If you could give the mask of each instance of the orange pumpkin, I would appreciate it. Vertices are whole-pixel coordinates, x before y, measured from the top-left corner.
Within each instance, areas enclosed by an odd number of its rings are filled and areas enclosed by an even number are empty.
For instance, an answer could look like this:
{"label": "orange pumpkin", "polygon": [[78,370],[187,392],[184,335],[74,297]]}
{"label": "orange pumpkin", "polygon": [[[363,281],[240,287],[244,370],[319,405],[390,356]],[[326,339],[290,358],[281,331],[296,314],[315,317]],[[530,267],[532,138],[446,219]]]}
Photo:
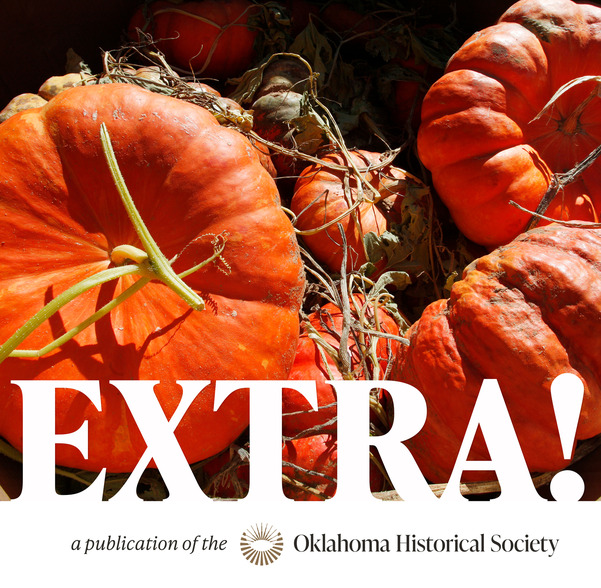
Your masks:
{"label": "orange pumpkin", "polygon": [[255,56],[254,45],[258,35],[258,28],[252,24],[252,20],[259,14],[261,8],[247,0],[202,0],[179,3],[160,0],[148,6],[140,6],[132,17],[129,26],[129,37],[137,41],[137,29],[150,33],[156,45],[164,54],[169,63],[186,73],[193,73],[207,77],[215,77],[221,80],[243,73],[250,65]]}
{"label": "orange pumpkin", "polygon": [[[590,438],[601,432],[601,230],[568,228],[553,224],[530,231],[474,262],[466,268],[462,279],[453,285],[449,298],[431,303],[406,334],[410,345],[401,347],[390,378],[412,384],[425,396],[428,407],[427,421],[421,432],[407,442],[425,476],[432,482],[446,482],[452,470],[484,377],[498,381],[529,469],[533,472],[555,471],[566,466],[560,442],[550,391],[551,382],[560,374],[571,373],[580,377],[586,388],[576,436],[577,440]],[[487,449],[482,436],[476,436],[470,460],[489,460]],[[486,478],[489,473],[468,472],[465,480]]]}
{"label": "orange pumpkin", "polygon": [[[0,435],[21,449],[21,394],[10,380],[100,380],[103,410],[99,412],[82,394],[59,389],[56,406],[57,433],[75,431],[85,419],[89,422],[90,454],[87,460],[72,446],[57,446],[57,464],[89,470],[131,471],[146,446],[119,393],[108,380],[160,380],[154,390],[167,416],[172,416],[182,393],[175,380],[287,379],[298,341],[298,313],[304,289],[304,273],[293,227],[281,209],[275,183],[261,165],[255,149],[239,132],[222,126],[203,108],[126,84],[104,84],[65,90],[42,108],[21,112],[0,125],[0,228],[0,344],[4,342],[49,301],[83,279],[111,267],[126,272],[137,267],[127,256],[114,254],[122,244],[142,248],[114,185],[100,143],[100,123],[104,123],[109,131],[117,161],[136,206],[149,231],[177,274],[213,257],[217,237],[224,245],[222,254],[185,278],[185,283],[206,302],[204,310],[194,310],[157,278],[66,343],[42,357],[9,357],[0,364]],[[175,432],[189,462],[197,462],[226,448],[248,425],[247,397],[243,392],[231,396],[217,412],[213,412],[213,389],[210,385],[193,403]],[[59,310],[24,340],[19,349],[39,350],[122,294],[139,279],[133,274],[90,289]]]}
{"label": "orange pumpkin", "polygon": [[[343,257],[342,239],[337,223],[342,225],[347,243],[347,270],[358,269],[368,261],[364,243],[364,236],[370,232],[380,235],[390,228],[390,224],[401,219],[400,209],[402,198],[411,186],[418,187],[423,186],[421,181],[407,172],[388,163],[382,166],[383,154],[359,150],[349,152],[352,163],[360,173],[362,185],[358,186],[356,175],[352,174],[350,164],[342,154],[328,154],[320,160],[324,163],[310,165],[304,169],[296,183],[290,207],[296,216],[295,227],[300,230],[304,241],[316,259],[332,271],[340,273]],[[333,168],[331,164],[342,166],[342,170]],[[368,182],[374,190],[369,189],[363,182]]]}
{"label": "orange pumpkin", "polygon": [[[524,230],[531,216],[511,205],[511,200],[530,211],[536,210],[549,186],[553,174],[566,172],[582,161],[601,141],[601,101],[590,94],[597,90],[594,80],[578,85],[564,93],[540,119],[535,118],[561,87],[574,78],[599,74],[601,68],[601,8],[565,0],[521,0],[506,11],[495,25],[476,33],[452,56],[442,77],[429,90],[422,104],[422,120],[418,136],[418,153],[425,166],[431,171],[434,185],[460,230],[471,240],[491,248],[508,242]],[[597,162],[556,196],[545,214],[554,219],[596,221],[601,207],[601,163]]]}

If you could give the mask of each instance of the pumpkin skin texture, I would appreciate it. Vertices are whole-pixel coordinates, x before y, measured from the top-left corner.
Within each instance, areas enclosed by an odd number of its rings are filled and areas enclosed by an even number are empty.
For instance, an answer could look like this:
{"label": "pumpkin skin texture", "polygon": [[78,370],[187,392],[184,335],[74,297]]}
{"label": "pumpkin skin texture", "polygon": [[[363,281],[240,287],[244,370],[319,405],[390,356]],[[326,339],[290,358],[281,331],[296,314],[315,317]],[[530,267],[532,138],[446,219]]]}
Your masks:
{"label": "pumpkin skin texture", "polygon": [[[282,474],[315,490],[320,494],[316,494],[305,489],[285,482],[283,486],[284,495],[288,498],[297,501],[319,501],[328,499],[335,495],[337,484],[335,480],[337,475],[337,442],[334,436],[320,434],[284,442],[282,454],[284,465]],[[378,492],[382,490],[384,485],[384,477],[376,465],[370,461],[370,487],[372,492]]]}
{"label": "pumpkin skin texture", "polygon": [[259,8],[246,0],[203,0],[175,4],[160,0],[150,5],[151,17],[147,23],[141,6],[133,16],[129,25],[129,37],[137,41],[136,27],[151,34],[156,45],[165,55],[168,62],[185,72],[223,80],[242,73],[250,66],[254,57],[254,44],[258,34],[258,30],[249,26],[249,20],[259,12]]}
{"label": "pumpkin skin texture", "polygon": [[[411,384],[423,394],[428,404],[428,416],[424,429],[407,443],[424,475],[432,482],[446,482],[450,475],[484,377],[498,381],[530,472],[556,471],[567,465],[562,453],[549,387],[555,377],[564,373],[576,374],[584,382],[585,393],[575,440],[587,439],[601,433],[601,236],[600,230],[568,228],[554,224],[529,231],[508,244],[476,260],[466,268],[462,280],[453,285],[449,299],[436,301],[427,307],[420,318],[408,331],[409,346],[401,346],[390,378]],[[476,435],[469,460],[489,460],[482,435]],[[465,481],[487,478],[485,472],[466,472]]]}
{"label": "pumpkin skin texture", "polygon": [[[222,258],[185,278],[186,283],[203,297],[207,308],[195,312],[163,283],[153,280],[107,315],[55,351],[38,359],[9,357],[0,366],[0,435],[21,449],[21,393],[9,380],[100,380],[103,410],[99,413],[83,395],[70,390],[58,390],[56,404],[57,434],[75,431],[85,419],[89,422],[89,460],[71,446],[57,445],[57,464],[89,470],[131,471],[146,447],[120,395],[108,380],[159,380],[154,389],[166,415],[171,417],[182,395],[176,380],[287,379],[298,341],[298,313],[304,289],[304,273],[293,228],[281,208],[275,183],[261,165],[255,149],[239,132],[223,127],[203,108],[126,84],[109,84],[68,89],[42,108],[19,113],[0,126],[0,236],[2,255],[0,259],[0,341],[4,342],[51,299],[85,277],[111,266],[110,253],[119,243],[142,247],[116,191],[102,152],[99,126],[106,123],[122,174],[142,218],[167,259],[180,254],[172,266],[178,274],[211,256],[213,236],[227,232]],[[212,384],[195,399],[175,433],[190,464],[225,449],[248,425],[247,395],[242,391],[231,396],[214,414]],[[133,283],[135,278],[127,276],[82,294],[34,331],[19,348],[39,349],[86,318]]]}
{"label": "pumpkin skin texture", "polygon": [[[524,231],[531,216],[508,203],[512,200],[528,210],[535,211],[549,185],[552,174],[569,171],[601,143],[601,102],[596,98],[584,104],[594,86],[594,82],[578,85],[567,91],[539,120],[533,120],[561,86],[578,77],[598,74],[601,69],[601,8],[564,0],[521,0],[506,11],[497,24],[474,34],[451,58],[443,76],[429,89],[422,106],[422,120],[418,135],[418,155],[432,174],[433,183],[460,230],[470,239],[491,249],[509,241]],[[601,163],[597,162],[554,198],[544,214],[552,219],[597,221],[601,204]]]}
{"label": "pumpkin skin texture", "polygon": [[[331,379],[342,380],[343,376],[336,361],[324,351],[326,366],[319,345],[309,335],[309,330],[302,326],[295,358],[289,377],[290,380],[312,380],[316,382],[319,411],[313,411],[308,403],[299,393],[289,389],[284,389],[282,397],[283,417],[283,436],[292,437],[306,433],[317,426],[319,433],[336,431],[336,391],[326,381]],[[340,336],[343,325],[343,313],[336,305],[329,303],[308,316],[308,322],[324,341],[336,349],[340,349]],[[376,347],[379,364],[379,379],[385,379],[390,365],[394,360],[398,344],[395,340],[378,337]],[[357,341],[351,332],[348,343],[352,371],[355,379],[372,379],[372,373],[366,374],[361,360],[362,356]],[[373,306],[369,305],[363,310],[364,298],[357,295],[350,305],[352,316],[357,321],[360,312],[365,314],[371,328],[375,328]],[[378,325],[379,331],[399,336],[399,327],[392,317],[381,306],[378,310]],[[369,347],[371,339],[367,333],[362,344]],[[365,317],[361,322],[366,325]],[[367,362],[370,369],[374,366]]]}
{"label": "pumpkin skin texture", "polygon": [[[398,210],[408,183],[422,184],[419,180],[403,170],[389,164],[377,170],[369,169],[379,164],[381,154],[360,150],[349,152],[353,162],[361,171],[362,177],[372,185],[381,196],[380,205],[365,201],[355,209],[357,223],[349,213],[339,221],[343,228],[348,246],[347,271],[356,270],[368,261],[363,242],[364,235],[370,232],[380,235],[389,228],[389,222],[398,222],[402,216]],[[296,216],[295,227],[301,231],[312,231],[334,220],[349,211],[349,204],[345,195],[345,172],[327,167],[328,163],[347,165],[345,158],[339,154],[330,154],[321,158],[324,164],[311,164],[304,169],[296,183],[290,207]],[[335,224],[316,233],[303,235],[303,240],[315,258],[333,272],[340,272],[343,259],[342,239],[338,228]],[[351,199],[354,203],[358,197],[358,190],[356,181],[352,175],[349,181]]]}

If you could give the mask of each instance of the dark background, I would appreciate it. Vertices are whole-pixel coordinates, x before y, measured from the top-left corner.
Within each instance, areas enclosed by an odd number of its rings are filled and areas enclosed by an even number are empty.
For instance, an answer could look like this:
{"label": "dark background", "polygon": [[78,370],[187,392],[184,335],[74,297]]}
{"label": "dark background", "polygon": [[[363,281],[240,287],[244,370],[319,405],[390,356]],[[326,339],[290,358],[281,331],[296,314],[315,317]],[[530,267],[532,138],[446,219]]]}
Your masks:
{"label": "dark background", "polygon": [[[40,85],[50,76],[64,74],[67,52],[70,47],[88,63],[95,74],[101,69],[101,50],[117,49],[122,43],[124,32],[131,16],[142,0],[0,0],[0,110],[15,96],[27,92],[36,93]],[[513,3],[509,0],[456,0],[458,26],[466,38],[475,31],[493,24],[506,8]],[[450,3],[442,0],[424,0],[434,15],[439,11],[446,14]]]}

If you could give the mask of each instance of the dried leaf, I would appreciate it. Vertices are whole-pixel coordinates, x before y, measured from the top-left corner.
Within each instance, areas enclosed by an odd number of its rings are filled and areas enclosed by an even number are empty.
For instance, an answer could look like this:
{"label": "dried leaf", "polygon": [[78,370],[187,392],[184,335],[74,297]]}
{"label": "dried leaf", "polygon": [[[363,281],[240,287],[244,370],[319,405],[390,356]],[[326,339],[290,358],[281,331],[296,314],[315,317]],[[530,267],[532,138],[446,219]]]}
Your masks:
{"label": "dried leaf", "polygon": [[360,82],[353,65],[346,63],[338,58],[335,65],[331,71],[328,78],[328,94],[335,98],[336,102],[339,106],[338,110],[349,109],[354,100],[365,93],[365,88],[364,84]]}
{"label": "dried leaf", "polygon": [[447,296],[449,295],[453,285],[458,279],[459,275],[457,271],[453,271],[447,278],[444,287],[444,291]]}
{"label": "dried leaf", "polygon": [[410,260],[412,248],[403,243],[399,236],[389,231],[386,231],[379,236],[372,232],[367,233],[364,239],[367,255],[370,262],[375,263],[381,260],[386,260],[386,268],[399,268],[410,269],[411,266],[416,267]]}
{"label": "dried leaf", "polygon": [[392,43],[389,36],[385,35],[378,35],[366,41],[365,46],[365,50],[371,55],[375,57],[380,57],[383,61],[388,62],[397,57],[399,57],[399,52],[401,47],[398,41]]}
{"label": "dried leaf", "polygon": [[450,32],[446,29],[440,28],[427,29],[429,34],[411,35],[411,48],[414,56],[417,63],[427,63],[441,70],[445,68],[448,61],[451,56],[458,48],[459,44],[457,38]]}
{"label": "dried leaf", "polygon": [[304,30],[298,35],[290,46],[289,51],[303,56],[311,65],[314,72],[319,74],[318,80],[318,84],[325,78],[325,74],[330,70],[333,54],[332,48],[326,37],[320,33],[311,21]]}
{"label": "dried leaf", "polygon": [[370,295],[377,295],[386,290],[388,286],[394,286],[396,289],[401,290],[411,284],[411,278],[405,271],[388,271],[381,275],[370,292]]}
{"label": "dried leaf", "polygon": [[236,82],[236,88],[228,96],[240,104],[249,104],[253,102],[255,94],[261,85],[264,71],[270,61],[268,58],[256,67],[248,70],[239,78],[231,80]]}

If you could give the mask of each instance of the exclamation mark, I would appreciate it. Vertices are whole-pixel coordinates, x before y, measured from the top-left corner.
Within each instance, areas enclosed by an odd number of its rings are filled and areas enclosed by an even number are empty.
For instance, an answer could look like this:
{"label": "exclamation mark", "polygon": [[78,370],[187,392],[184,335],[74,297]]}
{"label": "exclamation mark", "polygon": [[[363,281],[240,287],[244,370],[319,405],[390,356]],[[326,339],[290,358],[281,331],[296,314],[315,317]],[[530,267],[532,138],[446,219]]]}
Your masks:
{"label": "exclamation mark", "polygon": [[[551,393],[560,439],[563,455],[566,460],[570,460],[572,456],[578,423],[584,395],[584,387],[582,381],[574,374],[566,373],[556,377],[551,385]],[[584,492],[584,483],[579,474],[570,470],[564,470],[556,474],[551,481],[550,488],[551,493],[556,501],[579,501]]]}

